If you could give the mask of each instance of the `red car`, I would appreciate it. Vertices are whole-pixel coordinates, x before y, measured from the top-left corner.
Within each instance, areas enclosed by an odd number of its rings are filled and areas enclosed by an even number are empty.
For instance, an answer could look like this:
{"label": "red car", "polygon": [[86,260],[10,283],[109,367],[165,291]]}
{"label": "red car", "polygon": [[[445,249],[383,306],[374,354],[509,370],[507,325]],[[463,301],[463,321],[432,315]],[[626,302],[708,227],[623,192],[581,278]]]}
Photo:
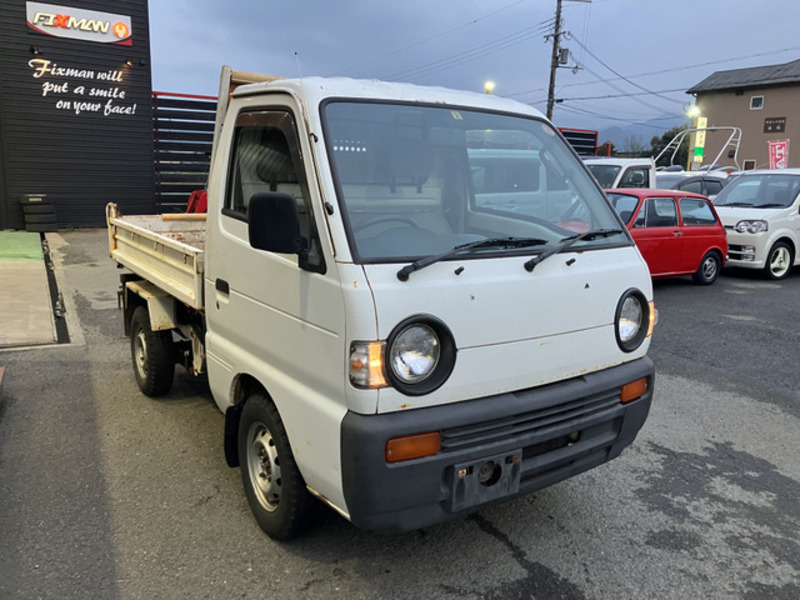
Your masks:
{"label": "red car", "polygon": [[712,284],[718,276],[726,260],[728,249],[725,231],[712,204],[705,196],[673,190],[647,189],[626,189],[606,189],[607,196],[625,223],[649,267],[652,278],[692,275],[694,282],[704,285]]}

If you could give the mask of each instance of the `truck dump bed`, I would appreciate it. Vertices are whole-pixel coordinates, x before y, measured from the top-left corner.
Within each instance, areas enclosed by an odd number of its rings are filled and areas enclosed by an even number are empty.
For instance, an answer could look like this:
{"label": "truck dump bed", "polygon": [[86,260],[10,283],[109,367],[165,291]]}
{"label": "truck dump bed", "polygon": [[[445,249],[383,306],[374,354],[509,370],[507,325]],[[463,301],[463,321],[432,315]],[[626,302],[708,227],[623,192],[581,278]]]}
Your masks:
{"label": "truck dump bed", "polygon": [[132,216],[123,216],[115,203],[109,203],[105,209],[108,227],[110,256],[115,261],[191,307],[200,310],[204,308],[203,285],[205,242],[205,214],[192,214]]}

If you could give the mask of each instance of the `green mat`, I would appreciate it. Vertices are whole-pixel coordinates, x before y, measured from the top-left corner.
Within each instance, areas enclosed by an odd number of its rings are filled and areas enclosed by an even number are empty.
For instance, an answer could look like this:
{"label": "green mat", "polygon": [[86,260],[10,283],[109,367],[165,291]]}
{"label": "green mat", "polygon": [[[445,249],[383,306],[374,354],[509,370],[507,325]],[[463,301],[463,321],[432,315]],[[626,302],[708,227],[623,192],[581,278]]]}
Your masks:
{"label": "green mat", "polygon": [[17,231],[0,231],[0,260],[43,260],[40,234],[35,232]]}

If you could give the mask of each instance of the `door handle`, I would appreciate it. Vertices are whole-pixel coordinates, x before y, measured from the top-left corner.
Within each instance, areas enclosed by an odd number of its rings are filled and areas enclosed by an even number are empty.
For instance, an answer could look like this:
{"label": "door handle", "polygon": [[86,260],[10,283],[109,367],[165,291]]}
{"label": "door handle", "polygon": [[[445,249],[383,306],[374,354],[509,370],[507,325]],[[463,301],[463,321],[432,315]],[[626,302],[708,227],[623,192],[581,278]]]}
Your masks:
{"label": "door handle", "polygon": [[674,231],[673,234],[674,237],[682,237],[682,232],[678,231]]}
{"label": "door handle", "polygon": [[215,289],[222,294],[229,295],[229,285],[227,281],[217,278],[215,282]]}

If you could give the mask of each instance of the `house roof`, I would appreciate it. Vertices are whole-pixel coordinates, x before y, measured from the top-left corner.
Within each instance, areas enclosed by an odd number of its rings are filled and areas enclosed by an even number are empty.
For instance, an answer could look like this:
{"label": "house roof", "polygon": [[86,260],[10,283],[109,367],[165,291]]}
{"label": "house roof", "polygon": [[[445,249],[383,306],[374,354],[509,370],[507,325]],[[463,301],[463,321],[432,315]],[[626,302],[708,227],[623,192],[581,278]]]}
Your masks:
{"label": "house roof", "polygon": [[711,91],[790,84],[800,84],[800,59],[782,64],[715,72],[705,79],[688,90],[687,94],[693,94]]}

